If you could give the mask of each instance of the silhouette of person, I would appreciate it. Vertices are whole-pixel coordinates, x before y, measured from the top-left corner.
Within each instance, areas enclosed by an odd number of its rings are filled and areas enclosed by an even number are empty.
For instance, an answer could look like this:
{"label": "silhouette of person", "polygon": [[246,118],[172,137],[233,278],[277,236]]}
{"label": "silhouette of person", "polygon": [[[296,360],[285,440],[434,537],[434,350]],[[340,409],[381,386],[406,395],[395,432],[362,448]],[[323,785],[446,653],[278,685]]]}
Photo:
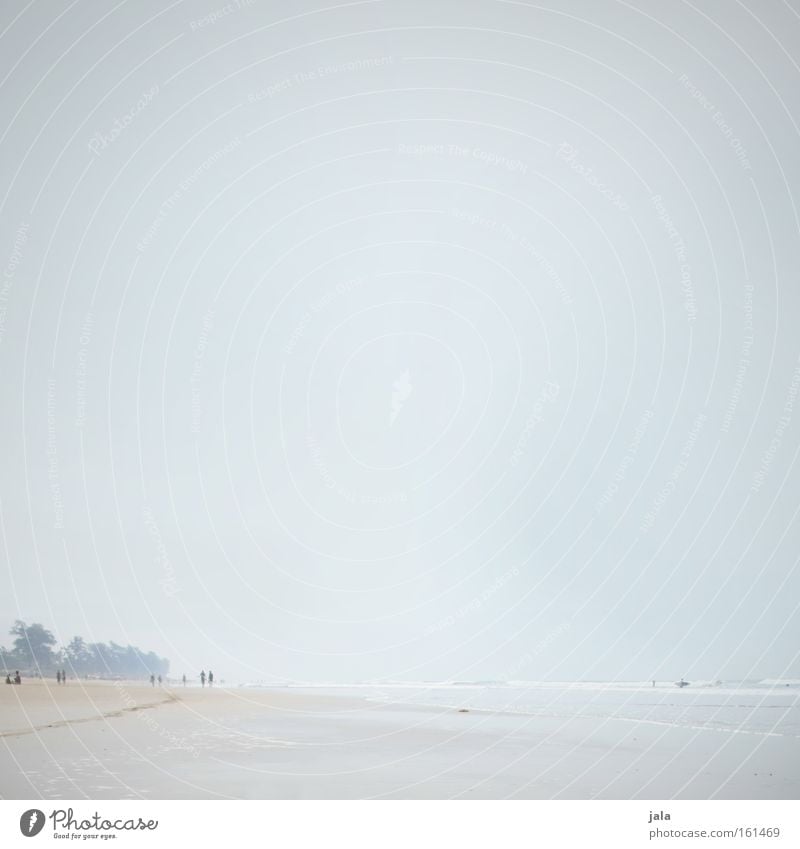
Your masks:
{"label": "silhouette of person", "polygon": [[61,683],[61,674],[60,670],[58,671],[57,672],[57,684],[60,685]]}
{"label": "silhouette of person", "polygon": [[62,684],[66,684],[67,677],[66,674],[65,670],[62,670],[61,672]]}
{"label": "silhouette of person", "polygon": [[158,678],[158,683],[160,687],[162,684],[162,677],[159,673]]}
{"label": "silhouette of person", "polygon": [[8,684],[12,684],[12,682],[9,674],[6,675],[5,683]]}
{"label": "silhouette of person", "polygon": [[209,671],[208,676],[208,681],[209,687],[213,686],[214,677],[212,671]]}
{"label": "silhouette of person", "polygon": [[18,684],[17,685],[21,684],[21,677],[19,671],[15,671],[14,684]]}
{"label": "silhouette of person", "polygon": [[187,675],[183,674],[182,679],[182,684],[185,688],[186,684],[186,676]]}
{"label": "silhouette of person", "polygon": [[150,680],[151,686],[155,687],[155,675],[153,674],[150,675]]}
{"label": "silhouette of person", "polygon": [[205,685],[205,680],[206,678],[204,670],[200,673],[201,686],[204,687]]}

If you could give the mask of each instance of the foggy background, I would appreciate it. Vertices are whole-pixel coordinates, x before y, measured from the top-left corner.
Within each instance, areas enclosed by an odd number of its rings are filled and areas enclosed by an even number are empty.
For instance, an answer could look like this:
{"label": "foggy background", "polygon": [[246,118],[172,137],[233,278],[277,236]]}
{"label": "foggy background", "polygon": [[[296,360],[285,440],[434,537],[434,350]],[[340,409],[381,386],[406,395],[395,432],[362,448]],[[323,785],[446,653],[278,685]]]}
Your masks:
{"label": "foggy background", "polygon": [[800,182],[800,9],[795,2],[475,2],[153,2],[3,5],[0,44],[2,199],[0,209],[0,369],[3,377],[0,628],[19,618],[52,628],[57,637],[130,643],[169,657],[174,676],[210,668],[227,681],[698,679],[798,676],[800,373],[797,186]]}

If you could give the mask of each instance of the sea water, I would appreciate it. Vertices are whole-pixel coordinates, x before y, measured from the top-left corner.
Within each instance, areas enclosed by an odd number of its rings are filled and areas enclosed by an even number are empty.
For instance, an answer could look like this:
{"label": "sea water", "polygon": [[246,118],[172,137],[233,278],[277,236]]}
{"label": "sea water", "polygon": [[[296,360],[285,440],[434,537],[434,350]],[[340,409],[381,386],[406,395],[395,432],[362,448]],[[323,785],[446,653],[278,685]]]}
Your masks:
{"label": "sea water", "polygon": [[800,738],[800,681],[741,681],[695,682],[683,688],[669,682],[601,682],[507,682],[394,683],[357,688],[368,691],[368,698],[385,703],[461,709],[491,713],[515,714],[569,719],[579,717],[634,723],[646,723],[720,732]]}

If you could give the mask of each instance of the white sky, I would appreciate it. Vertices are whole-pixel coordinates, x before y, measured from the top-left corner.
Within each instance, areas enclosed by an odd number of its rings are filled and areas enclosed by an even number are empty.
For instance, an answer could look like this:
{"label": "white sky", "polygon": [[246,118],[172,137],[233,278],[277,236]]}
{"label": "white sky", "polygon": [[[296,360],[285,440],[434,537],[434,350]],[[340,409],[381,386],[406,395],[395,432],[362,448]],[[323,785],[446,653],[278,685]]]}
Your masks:
{"label": "white sky", "polygon": [[62,15],[38,4],[13,21],[4,9],[0,97],[4,121],[0,256],[0,367],[3,375],[0,622],[41,621],[61,636],[139,644],[169,657],[177,675],[209,668],[231,680],[741,678],[798,674],[799,437],[798,234],[800,18],[785,4],[557,3],[558,13],[507,3],[377,2],[334,7],[256,2],[209,22],[209,4],[144,2],[101,13],[86,3]]}

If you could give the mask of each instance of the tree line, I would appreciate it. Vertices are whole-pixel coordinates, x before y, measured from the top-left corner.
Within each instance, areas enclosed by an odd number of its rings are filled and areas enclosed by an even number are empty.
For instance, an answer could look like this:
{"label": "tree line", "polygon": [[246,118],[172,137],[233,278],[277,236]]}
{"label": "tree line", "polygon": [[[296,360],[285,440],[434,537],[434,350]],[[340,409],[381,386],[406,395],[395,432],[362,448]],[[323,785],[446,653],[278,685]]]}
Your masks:
{"label": "tree line", "polygon": [[124,646],[113,643],[88,643],[80,636],[73,637],[68,644],[59,646],[53,633],[38,623],[29,624],[17,619],[8,633],[14,638],[10,649],[0,646],[0,660],[5,674],[19,669],[28,674],[55,675],[57,670],[64,670],[73,677],[111,677],[141,678],[148,677],[152,674],[167,676],[170,661],[151,652],[145,652],[131,645]]}

